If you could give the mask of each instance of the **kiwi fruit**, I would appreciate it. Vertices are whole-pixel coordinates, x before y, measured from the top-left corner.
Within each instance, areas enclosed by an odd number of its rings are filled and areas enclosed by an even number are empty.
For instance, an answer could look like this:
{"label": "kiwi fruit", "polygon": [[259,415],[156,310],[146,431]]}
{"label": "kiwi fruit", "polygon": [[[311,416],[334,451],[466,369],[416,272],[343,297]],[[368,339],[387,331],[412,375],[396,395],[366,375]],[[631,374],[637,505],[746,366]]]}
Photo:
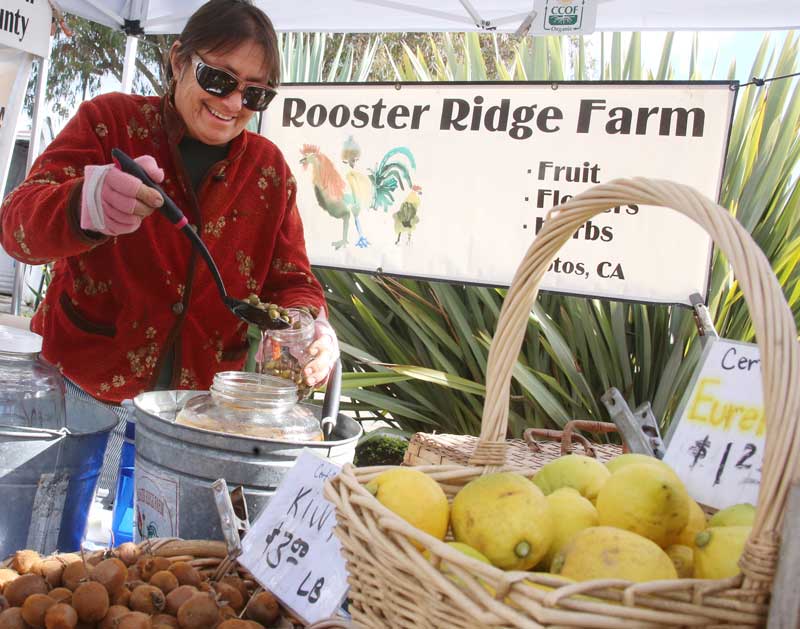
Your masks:
{"label": "kiwi fruit", "polygon": [[137,564],[140,573],[140,577],[143,581],[148,582],[156,572],[169,569],[171,563],[166,557],[160,557],[148,556],[140,559]]}
{"label": "kiwi fruit", "polygon": [[122,587],[112,598],[111,601],[112,605],[116,605],[129,606],[130,598],[132,593],[131,590],[126,587]]}
{"label": "kiwi fruit", "polygon": [[243,609],[245,601],[240,591],[230,584],[220,582],[215,584],[213,587],[219,599],[223,600],[234,609],[237,613]]}
{"label": "kiwi fruit", "polygon": [[233,586],[240,592],[244,601],[250,600],[250,590],[244,580],[238,576],[232,575],[225,575],[218,582]]}
{"label": "kiwi fruit", "polygon": [[24,620],[33,627],[39,628],[44,627],[44,618],[45,614],[49,608],[57,604],[56,601],[45,594],[31,594],[25,601],[22,607],[22,615]]}
{"label": "kiwi fruit", "polygon": [[120,617],[117,622],[116,629],[152,629],[151,617],[143,612],[135,612],[130,612]]}
{"label": "kiwi fruit", "polygon": [[70,605],[72,597],[72,591],[66,588],[62,587],[58,587],[51,590],[47,595],[54,599],[57,603],[62,603]]}
{"label": "kiwi fruit", "polygon": [[20,576],[6,585],[3,593],[11,607],[21,607],[29,596],[33,594],[45,594],[49,591],[47,585],[43,578],[37,575],[28,573]]}
{"label": "kiwi fruit", "polygon": [[280,609],[276,598],[269,591],[262,591],[251,599],[248,604],[246,609],[245,616],[249,619],[265,625],[270,625],[276,621],[280,615]]}
{"label": "kiwi fruit", "polygon": [[100,629],[116,629],[116,621],[123,616],[130,613],[130,609],[124,606],[118,605],[112,605],[97,626]]}
{"label": "kiwi fruit", "polygon": [[106,614],[110,606],[110,601],[108,592],[104,586],[97,582],[89,581],[78,586],[73,593],[72,604],[82,622],[99,622]]}
{"label": "kiwi fruit", "polygon": [[169,567],[169,571],[176,577],[180,585],[188,585],[198,587],[203,580],[201,573],[190,564],[187,562],[180,561],[173,564]]}
{"label": "kiwi fruit", "polygon": [[0,568],[0,593],[2,593],[6,584],[16,579],[19,575],[16,571],[9,568]]}
{"label": "kiwi fruit", "polygon": [[62,576],[64,568],[64,564],[57,559],[50,557],[41,560],[33,566],[32,572],[44,578],[48,585],[52,588],[61,586],[62,582]]}
{"label": "kiwi fruit", "polygon": [[87,566],[81,561],[68,564],[64,569],[62,575],[62,585],[67,588],[73,591],[83,582],[88,579],[88,573]]}
{"label": "kiwi fruit", "polygon": [[20,575],[31,573],[36,565],[41,561],[41,556],[38,552],[31,550],[18,550],[13,556],[10,563],[10,568],[17,571]]}
{"label": "kiwi fruit", "polygon": [[159,614],[151,617],[151,622],[154,628],[162,629],[171,628],[178,629],[179,626],[176,617],[168,614]]}
{"label": "kiwi fruit", "polygon": [[174,616],[176,615],[181,605],[198,592],[197,588],[190,585],[181,585],[169,593],[166,597],[165,612]]}
{"label": "kiwi fruit", "polygon": [[209,593],[198,593],[182,604],[179,609],[177,616],[179,627],[182,629],[205,629],[215,626],[219,619],[219,606],[213,595]]}
{"label": "kiwi fruit", "polygon": [[237,619],[228,619],[217,625],[217,629],[263,629],[263,626],[258,623],[253,622],[253,621]]}
{"label": "kiwi fruit", "polygon": [[131,542],[127,542],[120,545],[116,550],[117,556],[127,567],[131,567],[139,560],[141,553],[137,545]]}
{"label": "kiwi fruit", "polygon": [[160,589],[165,595],[169,593],[180,585],[175,575],[170,570],[161,570],[154,574],[149,581],[149,584]]}
{"label": "kiwi fruit", "polygon": [[78,616],[76,611],[69,605],[61,603],[57,603],[49,608],[46,613],[44,619],[44,627],[47,629],[75,629],[78,623]]}
{"label": "kiwi fruit", "polygon": [[166,602],[164,593],[159,589],[154,586],[148,585],[141,585],[132,591],[129,603],[131,610],[141,612],[147,614],[157,614],[164,610]]}
{"label": "kiwi fruit", "polygon": [[128,574],[127,581],[141,581],[141,575],[138,566],[135,565],[128,567]]}
{"label": "kiwi fruit", "polygon": [[12,607],[0,613],[0,629],[30,629],[30,627],[24,620],[22,614],[22,609],[19,607]]}
{"label": "kiwi fruit", "polygon": [[109,594],[109,596],[113,596],[123,588],[128,576],[128,568],[120,559],[114,558],[109,558],[102,561],[92,568],[89,575],[90,579],[100,583],[105,587]]}

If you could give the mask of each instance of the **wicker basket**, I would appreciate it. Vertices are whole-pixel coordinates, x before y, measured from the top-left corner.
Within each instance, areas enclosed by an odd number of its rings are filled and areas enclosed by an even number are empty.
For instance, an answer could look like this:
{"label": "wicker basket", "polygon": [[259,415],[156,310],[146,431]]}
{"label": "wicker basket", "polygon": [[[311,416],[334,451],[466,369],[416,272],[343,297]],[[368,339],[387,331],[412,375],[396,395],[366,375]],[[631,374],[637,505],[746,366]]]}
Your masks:
{"label": "wicker basket", "polygon": [[[790,484],[797,479],[799,450],[794,446],[800,413],[800,356],[794,319],[769,262],[745,230],[727,211],[689,187],[661,180],[619,180],[592,188],[551,211],[543,228],[521,263],[503,305],[488,361],[487,390],[481,433],[469,460],[470,465],[441,465],[417,467],[439,483],[450,498],[471,479],[502,467],[513,468],[517,460],[508,456],[507,427],[510,380],[514,361],[520,350],[531,306],[549,263],[581,224],[604,210],[627,203],[671,207],[702,225],[729,259],[750,309],[760,347],[765,409],[768,428],[757,516],[740,562],[742,575],[719,581],[688,579],[635,584],[617,580],[565,584],[555,577],[503,571],[470,558],[409,525],[378,502],[362,485],[387,468],[346,468],[326,486],[325,496],[337,506],[337,529],[350,574],[352,619],[360,626],[420,629],[446,627],[597,627],[610,628],[700,626],[704,627],[763,626],[779,551],[779,537]],[[445,559],[460,582],[456,584],[433,566]],[[410,540],[430,550],[433,562],[426,560]],[[497,596],[491,596],[478,579],[494,588]],[[522,465],[518,471],[531,475],[531,465]],[[554,587],[552,591],[535,587],[531,583]]]}

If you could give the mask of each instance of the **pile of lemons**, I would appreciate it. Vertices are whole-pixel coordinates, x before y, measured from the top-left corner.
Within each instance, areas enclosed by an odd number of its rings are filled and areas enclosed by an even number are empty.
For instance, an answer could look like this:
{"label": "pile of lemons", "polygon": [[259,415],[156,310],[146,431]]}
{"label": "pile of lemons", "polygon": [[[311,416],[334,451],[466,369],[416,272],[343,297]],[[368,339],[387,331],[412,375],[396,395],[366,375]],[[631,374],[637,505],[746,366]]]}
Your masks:
{"label": "pile of lemons", "polygon": [[622,579],[638,582],[682,578],[720,579],[739,574],[738,562],[756,514],[751,504],[739,504],[720,511],[709,519],[688,493],[676,473],[664,462],[644,455],[624,454],[604,464],[583,455],[568,455],[547,463],[532,479],[512,472],[489,473],[470,481],[455,496],[451,505],[438,483],[414,468],[396,468],[383,472],[365,486],[382,504],[418,529],[448,543],[465,554],[504,570],[534,570],[559,575],[571,580]]}

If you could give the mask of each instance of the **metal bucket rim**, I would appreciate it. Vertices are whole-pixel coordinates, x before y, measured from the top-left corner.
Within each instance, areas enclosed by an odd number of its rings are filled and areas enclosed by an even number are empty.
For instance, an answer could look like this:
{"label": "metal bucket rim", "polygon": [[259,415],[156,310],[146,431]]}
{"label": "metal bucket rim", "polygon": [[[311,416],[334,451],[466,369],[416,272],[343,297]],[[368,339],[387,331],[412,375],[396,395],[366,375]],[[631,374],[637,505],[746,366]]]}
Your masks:
{"label": "metal bucket rim", "polygon": [[86,432],[79,432],[71,430],[67,437],[81,437],[99,434],[100,433],[107,433],[114,429],[119,422],[119,418],[114,411],[103,403],[98,401],[92,401],[69,397],[65,397],[65,411],[67,414],[67,427],[69,427],[69,409],[70,405],[86,406],[93,409],[93,412],[99,412],[107,415],[109,420],[108,425],[102,424],[96,429]]}

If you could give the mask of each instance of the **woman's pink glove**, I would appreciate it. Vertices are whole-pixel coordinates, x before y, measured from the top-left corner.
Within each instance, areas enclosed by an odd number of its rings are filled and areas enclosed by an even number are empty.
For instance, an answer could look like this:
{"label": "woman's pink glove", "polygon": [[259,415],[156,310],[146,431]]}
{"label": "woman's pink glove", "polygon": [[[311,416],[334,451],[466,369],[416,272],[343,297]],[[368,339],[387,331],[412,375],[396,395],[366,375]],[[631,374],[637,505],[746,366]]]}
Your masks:
{"label": "woman's pink glove", "polygon": [[[136,231],[143,220],[164,203],[160,193],[146,185],[135,177],[122,171],[113,164],[99,166],[86,166],[84,170],[84,180],[82,194],[80,224],[81,228],[111,236],[116,236]],[[145,155],[134,159],[155,183],[161,183],[164,178],[164,171],[159,168],[153,156]]]}
{"label": "woman's pink glove", "polygon": [[335,331],[321,312],[315,321],[315,338],[308,350],[308,354],[312,358],[303,370],[304,379],[309,386],[317,386],[325,382],[329,374],[340,354],[338,341]]}

